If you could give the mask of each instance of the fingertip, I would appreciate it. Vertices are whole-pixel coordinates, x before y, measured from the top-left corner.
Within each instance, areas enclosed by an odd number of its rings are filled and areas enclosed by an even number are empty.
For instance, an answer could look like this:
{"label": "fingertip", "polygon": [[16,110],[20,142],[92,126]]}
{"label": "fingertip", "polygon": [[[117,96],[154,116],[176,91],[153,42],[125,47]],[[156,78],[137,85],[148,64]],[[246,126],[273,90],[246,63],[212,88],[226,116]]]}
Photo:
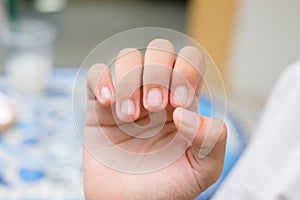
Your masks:
{"label": "fingertip", "polygon": [[142,58],[142,54],[138,49],[134,48],[125,48],[123,49],[119,52],[118,57],[119,58],[128,54],[133,54],[134,56],[138,56]]}
{"label": "fingertip", "polygon": [[205,70],[206,64],[205,66],[205,61],[203,53],[197,48],[193,46],[185,46],[179,51],[178,55],[179,55],[187,61],[197,69],[200,70],[200,73],[203,74]]}
{"label": "fingertip", "polygon": [[150,44],[147,45],[148,49],[149,47],[152,48],[158,48],[164,50],[166,50],[172,52],[174,51],[174,47],[172,43],[169,40],[161,38],[156,38],[158,39],[155,39],[148,43]]}
{"label": "fingertip", "polygon": [[[102,63],[95,63],[97,64],[93,64],[88,70],[87,75],[87,82],[88,86],[95,86],[94,83],[99,77],[99,76],[103,76],[103,75],[108,67],[108,66]],[[92,87],[91,89],[93,89]]]}

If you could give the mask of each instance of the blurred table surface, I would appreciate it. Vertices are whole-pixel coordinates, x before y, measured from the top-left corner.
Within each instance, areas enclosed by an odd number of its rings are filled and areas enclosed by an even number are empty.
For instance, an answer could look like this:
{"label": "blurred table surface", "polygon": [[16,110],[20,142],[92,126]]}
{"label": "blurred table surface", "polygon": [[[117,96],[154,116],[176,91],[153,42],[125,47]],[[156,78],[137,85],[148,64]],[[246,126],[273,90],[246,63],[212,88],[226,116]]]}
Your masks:
{"label": "blurred table surface", "polygon": [[83,199],[83,194],[81,172],[81,147],[79,138],[75,130],[74,126],[72,110],[72,92],[74,79],[77,71],[73,69],[56,69],[48,83],[44,93],[39,96],[27,96],[19,94],[12,90],[7,83],[6,77],[0,77],[0,91],[7,94],[11,99],[17,110],[17,121],[13,127],[0,135],[0,199]]}

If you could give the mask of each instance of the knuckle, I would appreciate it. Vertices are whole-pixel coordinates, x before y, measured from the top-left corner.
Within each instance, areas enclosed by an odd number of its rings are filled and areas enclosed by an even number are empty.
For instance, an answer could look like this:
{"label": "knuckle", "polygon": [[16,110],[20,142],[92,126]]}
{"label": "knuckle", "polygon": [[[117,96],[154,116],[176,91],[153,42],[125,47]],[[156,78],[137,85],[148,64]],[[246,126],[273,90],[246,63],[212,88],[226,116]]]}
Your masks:
{"label": "knuckle", "polygon": [[102,63],[98,63],[93,65],[89,68],[89,69],[87,73],[87,82],[88,84],[92,82],[90,81],[94,81],[92,80],[96,78],[98,79],[102,74],[103,76],[103,74],[107,68],[108,67],[104,64]]}
{"label": "knuckle", "polygon": [[197,48],[193,46],[185,46],[179,51],[183,54],[192,54],[198,57],[198,59],[199,59],[203,60],[204,58],[204,56],[202,52]]}
{"label": "knuckle", "polygon": [[198,70],[200,70],[201,75],[205,70],[205,59],[204,55],[201,50],[200,51],[197,47],[191,46],[185,46],[180,50],[179,55],[182,57],[192,65]]}
{"label": "knuckle", "polygon": [[93,65],[89,68],[87,75],[88,78],[92,76],[95,76],[95,74],[99,75],[100,74],[103,72],[104,72],[104,70],[108,67],[104,64],[102,63],[98,63]]}
{"label": "knuckle", "polygon": [[121,50],[118,55],[114,65],[115,70],[118,70],[124,68],[132,68],[141,67],[142,65],[142,61],[143,59],[142,54],[138,49],[134,48],[125,48]]}
{"label": "knuckle", "polygon": [[136,54],[141,55],[141,53],[138,49],[134,48],[132,48],[128,47],[130,48],[125,48],[120,51],[118,55],[118,57],[125,56],[126,55],[135,53]]}
{"label": "knuckle", "polygon": [[188,46],[184,46],[183,49],[182,47],[180,51],[185,52],[195,52],[199,54],[201,56],[202,56],[202,52],[197,48],[193,46],[187,45]]}
{"label": "knuckle", "polygon": [[160,46],[158,47],[166,48],[170,49],[171,47],[173,50],[173,45],[169,40],[161,38],[157,38],[155,39],[150,42],[149,41],[148,47],[155,47]]}

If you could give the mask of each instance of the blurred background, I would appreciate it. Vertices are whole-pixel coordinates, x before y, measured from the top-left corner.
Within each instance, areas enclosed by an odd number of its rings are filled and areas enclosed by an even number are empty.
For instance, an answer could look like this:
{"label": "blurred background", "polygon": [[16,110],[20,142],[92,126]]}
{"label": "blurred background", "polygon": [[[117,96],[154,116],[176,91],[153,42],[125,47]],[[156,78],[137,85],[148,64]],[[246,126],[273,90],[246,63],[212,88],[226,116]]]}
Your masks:
{"label": "blurred background", "polygon": [[[296,0],[284,1],[258,0],[122,0],[6,0],[0,0],[0,29],[4,34],[6,25],[27,17],[40,20],[48,25],[37,25],[39,30],[50,30],[45,33],[48,38],[44,45],[50,50],[43,54],[51,54],[50,58],[43,56],[42,63],[47,59],[54,70],[79,67],[85,57],[99,43],[112,35],[132,28],[149,26],[169,28],[189,35],[201,44],[209,53],[217,65],[225,85],[228,102],[228,108],[248,137],[254,131],[264,104],[273,86],[280,74],[285,68],[299,59],[300,55],[300,1]],[[2,91],[9,93],[6,88],[5,75],[10,70],[5,67],[9,49],[15,45],[2,34],[2,39],[0,51],[2,79]],[[212,81],[216,78],[218,74],[210,74],[208,68],[208,79]],[[32,62],[26,58],[24,62]],[[72,84],[72,77],[64,75],[70,78]],[[40,33],[36,33],[38,38]],[[70,71],[66,74],[74,73]]]}
{"label": "blurred background", "polygon": [[[300,7],[300,1],[292,0],[287,3],[283,1],[274,2],[270,0],[226,0],[221,2],[204,0],[109,0],[56,0],[52,1],[48,0],[20,0],[20,16],[37,18],[51,24],[56,28],[57,36],[54,42],[53,55],[53,66],[58,67],[78,67],[89,52],[100,42],[112,35],[133,28],[147,26],[165,27],[188,34],[205,47],[218,66],[226,84],[228,94],[236,100],[232,106],[242,103],[248,111],[240,112],[240,104],[237,110],[245,122],[248,130],[252,131],[262,106],[273,85],[284,68],[299,58],[300,41],[298,37],[300,30],[300,15],[297,9]],[[1,9],[1,22],[5,17],[5,10]],[[2,5],[6,2],[2,0]]]}

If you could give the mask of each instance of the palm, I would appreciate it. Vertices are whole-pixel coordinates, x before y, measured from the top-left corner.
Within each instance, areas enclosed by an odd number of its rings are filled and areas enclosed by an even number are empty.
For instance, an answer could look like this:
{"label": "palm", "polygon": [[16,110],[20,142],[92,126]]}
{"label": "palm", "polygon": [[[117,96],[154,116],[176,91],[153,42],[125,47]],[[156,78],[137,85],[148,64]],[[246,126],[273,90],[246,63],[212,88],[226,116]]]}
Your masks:
{"label": "palm", "polygon": [[[198,175],[194,173],[195,169],[190,161],[189,153],[185,152],[170,165],[156,172],[147,174],[144,176],[129,173],[124,175],[120,172],[110,168],[101,164],[96,164],[98,169],[94,169],[95,165],[87,165],[87,171],[93,171],[93,177],[102,177],[96,180],[98,184],[107,184],[107,180],[111,177],[118,177],[110,182],[111,188],[117,188],[121,180],[122,182],[129,187],[123,188],[121,192],[127,194],[132,194],[143,193],[152,196],[158,195],[157,192],[164,193],[165,197],[170,196],[169,192],[181,190],[185,188],[190,196],[193,197],[201,192],[198,184],[197,183]],[[85,135],[98,135],[99,137],[99,125],[106,137],[113,143],[123,149],[131,152],[142,153],[152,152],[163,147],[171,141],[177,133],[177,131],[173,119],[173,114],[174,108],[170,105],[167,106],[166,111],[167,120],[160,132],[153,137],[146,139],[140,139],[136,137],[132,137],[126,133],[119,126],[121,125],[114,119],[113,108],[111,107],[103,107],[95,100],[91,100],[88,104],[88,113],[95,116],[95,118],[91,118],[86,122]],[[149,124],[151,120],[148,111],[144,108],[142,108],[140,117],[135,122],[136,124],[143,125]],[[86,163],[95,162],[89,153],[94,154],[92,150],[90,153],[85,152]],[[151,125],[144,131],[151,132],[156,131],[157,124]],[[93,138],[92,141],[98,141],[103,139],[104,135],[100,135],[101,138]],[[106,113],[104,121],[102,116],[99,116],[102,113]],[[120,126],[128,125],[132,122],[124,123]],[[149,191],[155,191],[154,194],[147,194]],[[96,109],[98,111],[99,115],[94,115]],[[107,191],[108,196],[112,194]],[[93,149],[102,148],[99,146]],[[190,108],[194,110],[198,107]],[[125,180],[123,176],[127,177]],[[115,166],[109,166],[113,168]]]}

